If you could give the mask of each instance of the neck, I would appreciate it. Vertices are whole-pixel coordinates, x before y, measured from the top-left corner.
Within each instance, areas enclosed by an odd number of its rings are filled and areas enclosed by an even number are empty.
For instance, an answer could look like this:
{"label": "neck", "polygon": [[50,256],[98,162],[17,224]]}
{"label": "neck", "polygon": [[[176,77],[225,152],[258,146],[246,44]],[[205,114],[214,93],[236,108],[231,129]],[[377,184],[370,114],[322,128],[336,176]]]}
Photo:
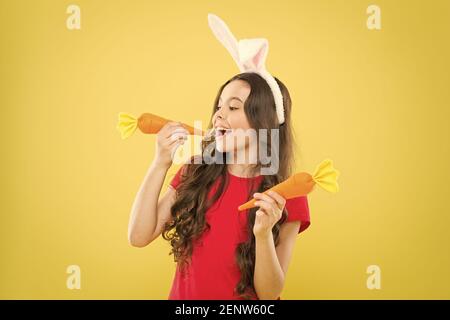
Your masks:
{"label": "neck", "polygon": [[[249,177],[254,177],[258,175],[259,175],[258,171],[256,170],[258,166],[254,163],[247,163],[249,158],[245,156],[246,152],[248,155],[248,148],[243,149],[245,150],[239,150],[233,154],[233,159],[232,163],[227,164],[227,170],[233,175],[246,178]],[[238,162],[238,159],[245,159],[246,163]]]}
{"label": "neck", "polygon": [[245,178],[254,177],[258,175],[258,174],[254,172],[254,165],[242,164],[227,164],[227,169],[232,175]]}

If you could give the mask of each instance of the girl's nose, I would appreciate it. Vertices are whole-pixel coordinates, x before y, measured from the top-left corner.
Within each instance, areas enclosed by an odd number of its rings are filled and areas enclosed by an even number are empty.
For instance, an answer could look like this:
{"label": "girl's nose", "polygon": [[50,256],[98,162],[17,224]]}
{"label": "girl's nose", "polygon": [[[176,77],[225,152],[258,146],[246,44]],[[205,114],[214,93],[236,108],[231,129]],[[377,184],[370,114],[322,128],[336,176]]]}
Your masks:
{"label": "girl's nose", "polygon": [[221,119],[224,119],[224,115],[223,117],[222,112],[224,111],[220,110],[219,110],[217,114],[217,117]]}

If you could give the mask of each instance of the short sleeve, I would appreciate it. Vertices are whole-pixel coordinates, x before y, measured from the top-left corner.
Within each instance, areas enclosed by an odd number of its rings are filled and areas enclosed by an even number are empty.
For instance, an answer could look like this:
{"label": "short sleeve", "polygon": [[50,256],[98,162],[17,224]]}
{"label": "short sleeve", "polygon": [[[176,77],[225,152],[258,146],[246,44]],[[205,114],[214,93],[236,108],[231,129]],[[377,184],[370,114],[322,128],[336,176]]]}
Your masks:
{"label": "short sleeve", "polygon": [[184,165],[180,167],[173,178],[172,178],[170,183],[168,184],[171,186],[175,189],[177,189],[178,185],[179,185],[181,180],[181,176],[182,172],[185,167]]}
{"label": "short sleeve", "polygon": [[300,221],[301,223],[298,234],[300,233],[310,226],[310,216],[307,196],[301,196],[296,198],[288,199],[286,202],[285,208],[286,208],[288,214],[287,218],[285,222]]}

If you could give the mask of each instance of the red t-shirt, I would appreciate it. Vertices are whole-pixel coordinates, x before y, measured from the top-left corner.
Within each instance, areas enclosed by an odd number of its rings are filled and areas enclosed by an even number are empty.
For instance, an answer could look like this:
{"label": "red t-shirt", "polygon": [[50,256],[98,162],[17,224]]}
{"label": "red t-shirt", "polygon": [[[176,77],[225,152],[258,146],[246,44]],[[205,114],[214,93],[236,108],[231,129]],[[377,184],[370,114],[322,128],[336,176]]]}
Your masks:
{"label": "red t-shirt", "polygon": [[[248,210],[239,212],[237,207],[247,201],[249,183],[254,182],[255,192],[263,177],[244,178],[232,175],[227,171],[229,182],[224,188],[224,192],[212,206],[206,211],[206,218],[211,228],[203,233],[194,247],[190,263],[183,274],[177,269],[174,277],[169,299],[180,300],[204,300],[211,299],[220,300],[243,299],[234,293],[234,289],[239,281],[240,277],[240,272],[235,259],[235,250],[238,244],[245,241],[249,235],[246,229]],[[305,230],[310,224],[309,208],[306,195],[296,198],[287,200],[285,206],[288,212],[287,222],[297,220],[301,221],[299,233]],[[180,182],[181,167],[169,184],[176,189]],[[212,196],[218,186],[218,179],[209,192],[208,198]]]}

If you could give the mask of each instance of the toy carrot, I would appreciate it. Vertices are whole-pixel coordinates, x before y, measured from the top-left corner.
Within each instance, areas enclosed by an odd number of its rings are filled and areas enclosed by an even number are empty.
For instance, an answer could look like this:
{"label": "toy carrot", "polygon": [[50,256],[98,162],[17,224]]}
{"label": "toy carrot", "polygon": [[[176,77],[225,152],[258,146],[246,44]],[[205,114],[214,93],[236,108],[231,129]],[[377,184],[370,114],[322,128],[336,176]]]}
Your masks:
{"label": "toy carrot", "polygon": [[[154,134],[158,133],[163,126],[172,120],[166,119],[150,113],[146,113],[142,114],[138,119],[129,114],[122,112],[119,113],[118,122],[116,128],[120,131],[122,139],[125,139],[129,137],[135,132],[136,128],[139,128],[143,133],[150,134]],[[199,129],[194,130],[194,128],[181,122],[181,125],[191,134],[204,135],[203,131]]]}
{"label": "toy carrot", "polygon": [[[278,184],[264,192],[265,193],[271,190],[276,192],[286,199],[289,199],[305,195],[311,192],[316,183],[328,192],[336,193],[338,189],[337,179],[340,173],[339,171],[333,168],[332,160],[326,159],[317,166],[313,176],[305,172],[296,173],[283,182]],[[241,211],[255,207],[254,203],[257,199],[253,199],[239,206],[237,210]]]}

